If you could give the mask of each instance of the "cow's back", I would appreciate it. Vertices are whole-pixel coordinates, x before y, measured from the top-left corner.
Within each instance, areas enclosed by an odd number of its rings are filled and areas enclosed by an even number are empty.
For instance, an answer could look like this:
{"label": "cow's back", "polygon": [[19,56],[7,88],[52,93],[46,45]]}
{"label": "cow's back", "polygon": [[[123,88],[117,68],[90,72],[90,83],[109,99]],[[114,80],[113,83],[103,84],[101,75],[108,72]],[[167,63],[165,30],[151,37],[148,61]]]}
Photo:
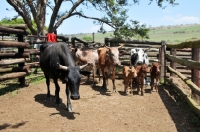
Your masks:
{"label": "cow's back", "polygon": [[50,76],[52,76],[52,74],[60,74],[58,73],[57,72],[57,63],[58,63],[65,66],[73,66],[75,65],[72,57],[71,52],[68,47],[66,43],[62,42],[57,42],[59,43],[46,43],[42,45],[40,49],[41,51],[40,62],[40,66],[44,73]]}

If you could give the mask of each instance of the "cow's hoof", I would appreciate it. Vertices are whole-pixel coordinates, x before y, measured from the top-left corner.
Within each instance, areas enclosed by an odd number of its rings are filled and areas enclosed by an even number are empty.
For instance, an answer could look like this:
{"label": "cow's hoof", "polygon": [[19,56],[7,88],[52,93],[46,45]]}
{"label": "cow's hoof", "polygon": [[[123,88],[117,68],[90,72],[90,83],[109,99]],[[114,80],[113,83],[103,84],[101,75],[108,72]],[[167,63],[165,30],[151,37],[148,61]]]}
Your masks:
{"label": "cow's hoof", "polygon": [[67,110],[69,112],[73,112],[73,108],[72,107],[68,107]]}

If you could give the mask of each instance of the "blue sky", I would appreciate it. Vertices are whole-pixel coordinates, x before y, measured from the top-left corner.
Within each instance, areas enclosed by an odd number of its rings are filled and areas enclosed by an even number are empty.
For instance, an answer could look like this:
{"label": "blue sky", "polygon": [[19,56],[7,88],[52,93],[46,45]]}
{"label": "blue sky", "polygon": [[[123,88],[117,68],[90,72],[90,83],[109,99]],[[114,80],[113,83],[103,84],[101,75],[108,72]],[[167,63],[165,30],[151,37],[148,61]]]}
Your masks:
{"label": "blue sky", "polygon": [[[197,23],[200,24],[200,11],[197,10],[199,10],[200,0],[177,0],[178,5],[174,7],[173,7],[169,5],[164,9],[158,7],[154,1],[151,5],[147,5],[149,4],[149,0],[140,0],[140,4],[132,5],[129,9],[128,13],[129,19],[136,20],[140,21],[141,24],[145,23],[148,26],[154,27],[163,25],[165,26],[170,25],[191,24]],[[99,26],[93,24],[93,20],[85,19],[77,17],[73,17],[71,18],[66,20],[62,23],[58,29],[57,28],[58,33],[68,34],[85,33],[89,33],[96,32],[99,28]],[[2,8],[1,6],[0,11],[1,13],[0,18],[1,19],[6,17],[11,18],[14,14],[15,16],[15,11],[7,11],[6,8],[13,8],[5,1],[1,1]],[[101,17],[101,14],[96,11],[93,9],[85,9],[83,14],[94,17]],[[48,25],[50,16],[47,16],[46,26],[47,25]],[[68,5],[64,5],[63,4],[62,9],[67,9]],[[105,26],[108,30],[112,30],[109,26]]]}

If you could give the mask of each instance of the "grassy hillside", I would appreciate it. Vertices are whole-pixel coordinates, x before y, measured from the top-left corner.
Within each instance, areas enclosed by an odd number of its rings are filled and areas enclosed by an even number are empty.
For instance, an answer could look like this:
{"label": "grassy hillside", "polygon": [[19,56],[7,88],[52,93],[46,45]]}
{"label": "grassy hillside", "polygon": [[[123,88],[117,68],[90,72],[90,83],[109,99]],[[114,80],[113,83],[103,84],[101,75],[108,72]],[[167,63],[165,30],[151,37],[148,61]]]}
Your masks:
{"label": "grassy hillside", "polygon": [[[168,43],[178,43],[183,42],[189,40],[191,40],[200,39],[200,24],[194,24],[190,25],[185,25],[169,26],[153,27],[150,29],[149,36],[151,38],[146,41],[154,41],[159,42],[163,40],[167,42]],[[95,42],[104,42],[104,38],[107,37],[112,37],[112,32],[107,32],[106,34],[96,33],[95,34],[94,38]],[[76,34],[72,35],[67,35],[70,37],[75,36],[79,38],[81,38],[84,36],[91,36],[92,38],[92,34]]]}

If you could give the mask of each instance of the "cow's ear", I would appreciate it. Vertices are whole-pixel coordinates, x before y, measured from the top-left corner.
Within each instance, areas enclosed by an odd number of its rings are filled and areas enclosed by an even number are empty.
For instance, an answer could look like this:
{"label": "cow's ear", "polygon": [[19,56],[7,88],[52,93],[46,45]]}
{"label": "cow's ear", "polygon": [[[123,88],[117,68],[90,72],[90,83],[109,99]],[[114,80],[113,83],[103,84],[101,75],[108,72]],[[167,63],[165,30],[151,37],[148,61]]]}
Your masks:
{"label": "cow's ear", "polygon": [[100,54],[100,52],[102,49],[103,48],[98,48],[97,51],[98,54]]}
{"label": "cow's ear", "polygon": [[130,72],[130,70],[128,70],[125,74],[126,78]]}

